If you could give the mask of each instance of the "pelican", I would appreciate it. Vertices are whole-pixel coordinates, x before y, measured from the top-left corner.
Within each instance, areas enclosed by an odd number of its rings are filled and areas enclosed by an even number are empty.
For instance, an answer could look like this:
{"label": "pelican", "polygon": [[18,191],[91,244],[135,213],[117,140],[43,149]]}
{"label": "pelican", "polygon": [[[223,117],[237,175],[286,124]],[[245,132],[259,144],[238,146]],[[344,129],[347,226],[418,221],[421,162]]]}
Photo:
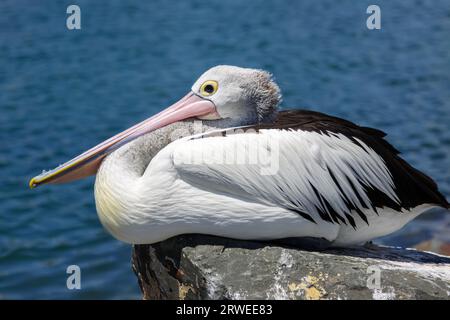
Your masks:
{"label": "pelican", "polygon": [[95,189],[96,208],[101,223],[116,239],[133,244],[151,244],[179,234],[196,233],[241,239],[266,240],[299,237],[322,238],[337,246],[357,245],[396,231],[422,213],[434,207],[449,208],[449,204],[433,180],[404,161],[397,150],[384,139],[385,133],[376,129],[360,126],[348,121],[318,112],[303,110],[278,111],[281,100],[281,93],[271,74],[265,71],[231,66],[216,66],[203,73],[184,98],[156,115],[116,135],[60,166],[31,179],[30,188],[47,183],[64,183],[96,174]]}

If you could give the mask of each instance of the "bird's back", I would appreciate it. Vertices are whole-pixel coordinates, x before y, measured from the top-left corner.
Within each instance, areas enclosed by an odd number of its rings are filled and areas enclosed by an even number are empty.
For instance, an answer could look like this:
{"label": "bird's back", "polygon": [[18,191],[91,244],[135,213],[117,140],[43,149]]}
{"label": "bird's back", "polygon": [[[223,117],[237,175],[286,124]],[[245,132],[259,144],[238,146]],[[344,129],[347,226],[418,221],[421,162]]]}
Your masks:
{"label": "bird's back", "polygon": [[367,190],[370,199],[375,207],[388,207],[399,211],[402,209],[410,209],[423,204],[431,204],[443,207],[448,209],[450,206],[446,199],[440,192],[436,183],[428,176],[424,173],[414,168],[399,156],[400,152],[385,139],[386,133],[380,130],[368,127],[359,126],[347,120],[318,112],[299,109],[301,110],[292,110],[280,111],[274,124],[256,126],[255,128],[259,130],[264,129],[275,129],[298,130],[316,132],[326,135],[335,134],[342,134],[355,144],[360,145],[361,141],[369,147],[383,159],[392,177],[395,187],[395,191],[400,201],[401,202],[397,203],[375,188]]}

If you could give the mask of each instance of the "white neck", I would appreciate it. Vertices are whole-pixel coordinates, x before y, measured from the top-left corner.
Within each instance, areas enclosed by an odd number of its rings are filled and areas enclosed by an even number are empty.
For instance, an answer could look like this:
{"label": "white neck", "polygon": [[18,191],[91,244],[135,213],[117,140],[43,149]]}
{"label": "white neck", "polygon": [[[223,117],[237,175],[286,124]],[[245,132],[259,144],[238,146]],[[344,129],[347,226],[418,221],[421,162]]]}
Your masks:
{"label": "white neck", "polygon": [[157,228],[163,228],[151,220],[158,220],[156,216],[149,216],[149,212],[157,214],[162,214],[161,204],[156,202],[162,196],[158,193],[164,192],[164,186],[151,184],[158,184],[153,179],[145,180],[141,178],[153,157],[163,148],[171,142],[171,134],[180,130],[177,139],[182,135],[194,135],[199,129],[203,132],[214,128],[206,125],[198,127],[198,123],[188,122],[182,122],[173,124],[141,137],[121,147],[105,158],[97,173],[95,185],[95,196],[97,212],[100,220],[104,227],[114,236],[120,240],[130,243],[139,243],[138,238],[147,238],[152,231],[149,226],[149,222]]}
{"label": "white neck", "polygon": [[145,169],[145,162],[149,163],[151,159],[138,158],[137,161],[132,161],[135,156],[134,152],[135,148],[131,148],[135,142],[133,142],[122,147],[111,154],[103,161],[96,175],[95,188],[95,196],[97,212],[100,220],[105,228],[113,235],[121,240],[126,241],[120,231],[123,227],[129,225],[132,221],[132,217],[128,214],[134,211],[132,207],[137,194],[136,186],[139,179]]}

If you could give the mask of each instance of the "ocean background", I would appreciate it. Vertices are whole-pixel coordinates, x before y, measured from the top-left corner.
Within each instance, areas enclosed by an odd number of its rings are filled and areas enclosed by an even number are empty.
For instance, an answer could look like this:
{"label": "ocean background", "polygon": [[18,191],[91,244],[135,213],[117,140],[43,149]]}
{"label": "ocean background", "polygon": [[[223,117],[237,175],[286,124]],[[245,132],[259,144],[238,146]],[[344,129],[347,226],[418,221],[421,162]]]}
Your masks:
{"label": "ocean background", "polygon": [[[50,169],[114,134],[159,111],[184,95],[202,72],[218,63],[266,69],[274,74],[284,96],[283,108],[307,108],[346,118],[362,125],[376,127],[388,133],[388,138],[411,164],[434,178],[449,200],[450,192],[450,8],[448,0],[410,1],[375,1],[381,8],[382,30],[368,30],[366,9],[373,1],[262,1],[199,1],[51,1],[1,0],[0,5],[0,299],[137,299],[141,297],[130,263],[131,247],[112,238],[101,226],[95,210],[92,178],[65,185],[51,185],[32,190],[28,188],[28,180],[45,169]],[[424,248],[450,254],[450,214],[441,209],[419,217],[401,230],[376,242],[398,246],[415,246],[419,244]],[[80,5],[82,30],[69,31],[66,27],[66,8],[71,4]],[[73,264],[81,266],[81,290],[67,290],[66,285],[66,267]]]}

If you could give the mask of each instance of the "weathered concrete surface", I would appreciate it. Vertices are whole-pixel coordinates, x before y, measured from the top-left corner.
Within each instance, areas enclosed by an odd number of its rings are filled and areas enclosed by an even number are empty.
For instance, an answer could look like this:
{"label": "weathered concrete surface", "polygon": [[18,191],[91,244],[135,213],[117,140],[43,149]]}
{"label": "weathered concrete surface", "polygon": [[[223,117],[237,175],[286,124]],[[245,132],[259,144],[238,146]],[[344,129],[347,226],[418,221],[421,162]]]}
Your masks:
{"label": "weathered concrete surface", "polygon": [[[185,235],[176,237],[154,245],[135,245],[133,252],[132,263],[145,299],[450,299],[450,257],[446,257],[410,249],[400,249],[374,246],[351,249],[322,249],[320,244],[315,244],[315,252],[308,243],[309,250],[299,249],[298,243],[290,241],[290,245],[258,242],[241,241],[201,235]],[[377,274],[381,280],[377,283]]]}

